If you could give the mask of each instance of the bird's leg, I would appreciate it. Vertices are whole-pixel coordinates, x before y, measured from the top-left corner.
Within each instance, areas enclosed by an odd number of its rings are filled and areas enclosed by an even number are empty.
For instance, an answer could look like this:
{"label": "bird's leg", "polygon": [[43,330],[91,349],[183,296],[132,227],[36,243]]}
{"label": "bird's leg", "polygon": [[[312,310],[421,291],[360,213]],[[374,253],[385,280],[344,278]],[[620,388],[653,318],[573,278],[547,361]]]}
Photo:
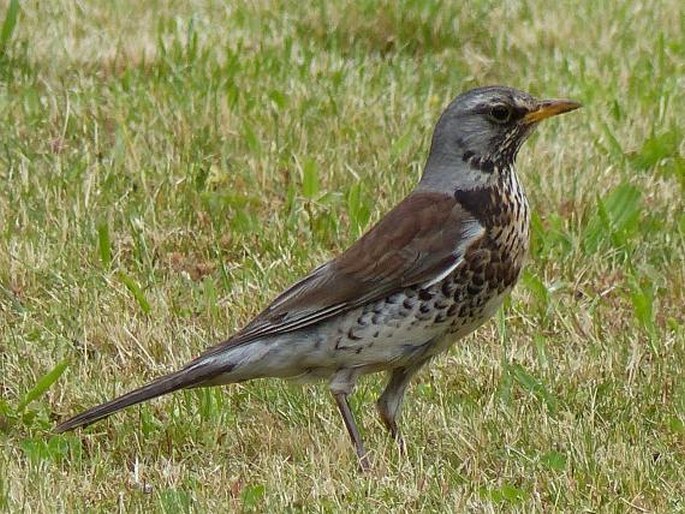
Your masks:
{"label": "bird's leg", "polygon": [[356,452],[361,470],[366,472],[370,467],[369,459],[363,444],[360,433],[349,405],[348,399],[348,395],[352,392],[358,373],[353,370],[340,370],[334,376],[331,382],[330,387],[343,420]]}
{"label": "bird's leg", "polygon": [[344,422],[356,451],[362,471],[368,471],[370,466],[367,454],[364,447],[359,431],[357,427],[347,399],[347,394],[343,393],[333,394]]}
{"label": "bird's leg", "polygon": [[382,394],[377,402],[377,408],[381,419],[393,438],[397,441],[401,451],[405,452],[405,446],[401,435],[398,430],[397,421],[404,395],[411,379],[414,375],[428,360],[427,358],[418,361],[409,366],[395,369],[391,373],[390,378]]}

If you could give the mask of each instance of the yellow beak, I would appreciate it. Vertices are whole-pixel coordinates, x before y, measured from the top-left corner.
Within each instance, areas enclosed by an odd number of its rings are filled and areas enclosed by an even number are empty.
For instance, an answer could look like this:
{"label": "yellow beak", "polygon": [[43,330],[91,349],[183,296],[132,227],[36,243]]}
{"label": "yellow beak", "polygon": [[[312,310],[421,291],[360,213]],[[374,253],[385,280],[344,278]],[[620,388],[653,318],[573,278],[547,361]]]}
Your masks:
{"label": "yellow beak", "polygon": [[523,117],[523,121],[528,124],[536,123],[544,119],[560,114],[574,110],[581,107],[581,103],[569,100],[544,100],[540,101],[536,109],[530,112]]}

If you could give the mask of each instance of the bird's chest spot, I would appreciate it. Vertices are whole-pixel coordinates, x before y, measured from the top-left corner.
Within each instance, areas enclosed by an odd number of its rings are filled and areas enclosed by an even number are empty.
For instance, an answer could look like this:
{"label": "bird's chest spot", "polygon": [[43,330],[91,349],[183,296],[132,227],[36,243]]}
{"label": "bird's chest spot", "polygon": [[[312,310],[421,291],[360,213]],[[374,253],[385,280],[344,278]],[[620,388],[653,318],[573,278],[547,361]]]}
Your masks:
{"label": "bird's chest spot", "polygon": [[502,262],[511,266],[521,266],[527,254],[529,245],[529,212],[527,200],[523,197],[507,206],[500,223],[492,225],[486,233],[491,241],[491,251],[493,255],[493,260]]}
{"label": "bird's chest spot", "polygon": [[481,249],[487,249],[491,254],[490,260],[494,268],[508,269],[513,272],[514,277],[513,281],[505,280],[507,286],[512,285],[517,279],[528,252],[530,215],[529,206],[524,190],[518,181],[515,173],[512,169],[509,175],[500,182],[495,194],[490,197],[490,204],[487,209],[493,214],[487,218],[486,227],[486,237]]}
{"label": "bird's chest spot", "polygon": [[501,304],[505,296],[511,291],[518,279],[527,255],[529,240],[529,208],[525,194],[513,173],[510,177],[481,197],[480,210],[480,221],[486,228],[485,235],[467,249],[462,262],[451,275],[439,284],[439,297],[452,303],[444,312],[451,321],[451,332],[471,330],[491,316]]}
{"label": "bird's chest spot", "polygon": [[493,255],[493,260],[519,267],[524,259],[528,249],[530,216],[528,204],[524,189],[518,180],[515,169],[511,166],[498,170],[496,172],[498,178],[496,182],[487,187],[468,190],[457,190],[454,194],[456,200],[486,228],[486,239],[492,253],[498,255]]}

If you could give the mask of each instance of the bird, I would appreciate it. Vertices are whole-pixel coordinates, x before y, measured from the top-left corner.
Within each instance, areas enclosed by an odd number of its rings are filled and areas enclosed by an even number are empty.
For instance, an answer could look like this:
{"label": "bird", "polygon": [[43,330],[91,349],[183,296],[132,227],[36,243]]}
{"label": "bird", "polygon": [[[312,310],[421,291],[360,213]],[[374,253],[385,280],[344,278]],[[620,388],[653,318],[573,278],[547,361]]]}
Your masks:
{"label": "bird", "polygon": [[528,93],[506,86],[485,86],[461,93],[447,106],[436,123],[422,175],[414,189],[347,250],[323,264],[285,290],[242,329],[177,370],[117,398],[87,410],[57,425],[53,431],[60,433],[96,422],[122,409],[182,389],[215,386],[268,377],[304,380],[327,380],[362,470],[369,469],[369,458],[348,400],[360,376],[384,371],[389,378],[375,405],[381,420],[393,438],[405,445],[397,425],[403,400],[411,379],[424,365],[492,317],[517,282],[528,254],[530,208],[514,164],[520,148],[541,120],[580,108],[580,102],[564,99],[539,99]]}

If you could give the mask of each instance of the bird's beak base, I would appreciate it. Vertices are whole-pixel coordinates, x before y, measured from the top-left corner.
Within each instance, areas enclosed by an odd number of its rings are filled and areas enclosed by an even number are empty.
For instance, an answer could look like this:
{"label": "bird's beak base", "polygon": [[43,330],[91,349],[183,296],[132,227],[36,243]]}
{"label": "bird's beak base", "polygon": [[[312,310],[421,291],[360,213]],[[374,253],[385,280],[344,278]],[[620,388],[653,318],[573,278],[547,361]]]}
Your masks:
{"label": "bird's beak base", "polygon": [[532,124],[553,116],[574,110],[581,107],[581,103],[570,100],[543,100],[538,104],[538,108],[528,113],[523,117],[523,121],[527,124]]}

